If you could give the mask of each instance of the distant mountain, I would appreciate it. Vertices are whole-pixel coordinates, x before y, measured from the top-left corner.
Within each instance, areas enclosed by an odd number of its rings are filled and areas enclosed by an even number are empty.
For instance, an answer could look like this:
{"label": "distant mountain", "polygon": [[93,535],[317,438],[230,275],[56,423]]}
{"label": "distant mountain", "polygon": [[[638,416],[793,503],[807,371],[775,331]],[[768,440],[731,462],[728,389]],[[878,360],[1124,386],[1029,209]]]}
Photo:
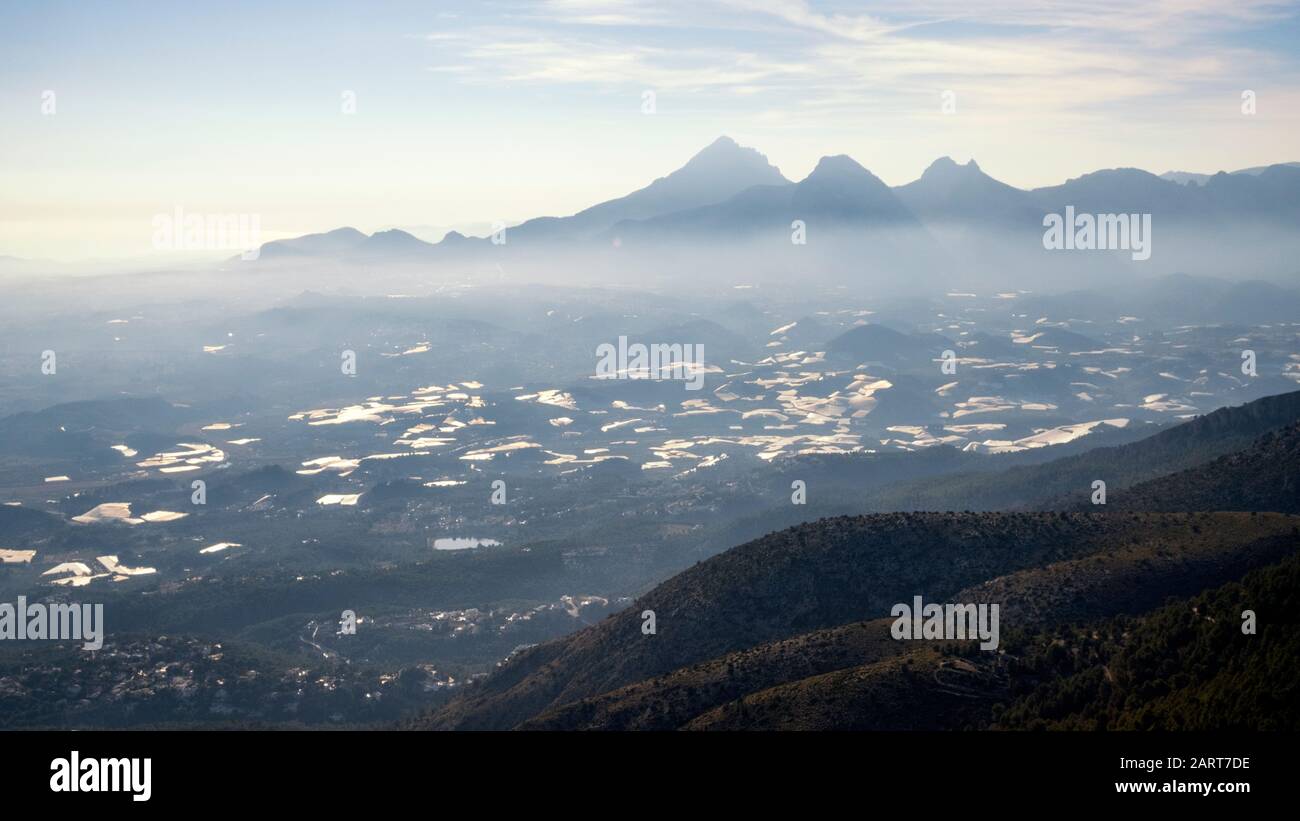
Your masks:
{"label": "distant mountain", "polygon": [[1216,174],[1200,186],[1186,186],[1138,169],[1129,168],[1097,171],[1056,186],[1034,189],[1031,193],[1036,203],[1047,212],[1061,213],[1068,206],[1073,206],[1076,214],[1135,213],[1152,215],[1152,221],[1170,228],[1197,225],[1210,229],[1217,222],[1255,221],[1280,225],[1292,224],[1300,214],[1300,166],[1275,165],[1255,174]]}
{"label": "distant mountain", "polygon": [[[621,221],[646,219],[716,203],[755,186],[789,186],[789,181],[760,153],[723,136],[696,154],[682,167],[625,196],[595,205],[567,217],[538,217],[507,228],[506,238],[512,247],[548,241],[571,243],[592,239]],[[271,261],[318,256],[331,256],[351,260],[434,258],[438,253],[483,251],[492,247],[486,238],[469,237],[452,230],[438,243],[428,243],[403,230],[393,229],[368,236],[349,227],[332,231],[264,244],[261,257]]]}
{"label": "distant mountain", "polygon": [[609,233],[624,239],[659,240],[708,234],[727,239],[737,239],[758,234],[779,238],[788,246],[793,221],[803,221],[809,232],[855,230],[866,228],[921,228],[920,223],[893,191],[876,176],[846,155],[822,158],[810,174],[797,184],[763,185],[752,187],[718,203],[672,213],[646,220],[620,222]]}
{"label": "distant mountain", "polygon": [[[1211,174],[1180,171],[1169,171],[1160,175],[1161,178],[1183,185],[1194,183],[1198,185],[1203,185],[1215,175]],[[1273,166],[1257,166],[1228,173],[1246,175],[1257,176]],[[1274,164],[1300,168],[1300,162]]]}
{"label": "distant mountain", "polygon": [[846,155],[822,157],[812,172],[792,189],[790,202],[794,214],[804,214],[844,223],[914,223],[915,217],[893,191],[867,169]]}
{"label": "distant mountain", "polygon": [[683,167],[626,196],[595,205],[569,217],[543,217],[527,221],[509,230],[509,241],[543,239],[579,240],[592,238],[625,220],[643,220],[720,202],[755,186],[782,186],[790,184],[776,167],[772,166],[764,155],[752,148],[743,147],[724,135],[692,157]]}
{"label": "distant mountain", "polygon": [[[396,229],[368,236],[349,228],[265,244],[258,260],[274,263],[327,258],[347,262],[419,263],[473,260],[488,254],[528,254],[536,250],[601,254],[579,260],[585,265],[614,265],[631,275],[665,270],[689,278],[719,270],[714,261],[682,247],[706,242],[720,254],[758,239],[762,244],[756,256],[731,260],[738,269],[761,268],[770,276],[821,274],[833,281],[918,289],[940,272],[951,285],[965,275],[979,282],[1002,279],[1032,267],[1036,290],[1049,290],[1088,274],[1122,282],[1131,260],[1120,254],[1100,258],[1070,254],[1045,254],[1040,239],[1045,214],[1150,214],[1161,264],[1156,274],[1182,270],[1208,274],[1224,241],[1218,232],[1233,231],[1238,275],[1278,277],[1292,271],[1291,229],[1300,219],[1300,164],[1290,163],[1211,176],[1192,186],[1136,168],[1103,169],[1051,186],[1022,191],[986,175],[973,160],[961,165],[944,156],[930,165],[918,180],[892,188],[847,155],[824,156],[808,176],[793,184],[760,153],[722,136],[673,172],[636,191],[567,216],[538,217],[507,228],[505,244],[451,232],[435,245]],[[634,267],[626,256],[606,252],[627,242],[639,248]],[[794,237],[798,220],[808,247]]]}
{"label": "distant mountain", "polygon": [[122,457],[110,450],[112,444],[121,444],[127,435],[142,430],[170,431],[191,415],[189,411],[156,398],[118,398],[106,400],[90,400],[59,404],[37,411],[23,412],[0,419],[0,454],[37,456],[49,458],[60,457],[86,458],[101,461],[116,461]]}
{"label": "distant mountain", "polygon": [[1005,334],[993,334],[983,331],[975,331],[962,338],[959,344],[963,355],[986,359],[995,359],[1003,357],[1014,356],[1023,353],[1021,345],[1013,341],[1012,336]]}
{"label": "distant mountain", "polygon": [[259,259],[276,259],[309,256],[344,254],[354,249],[367,240],[367,235],[351,227],[343,227],[328,232],[306,235],[296,238],[272,241],[262,245]]}
{"label": "distant mountain", "polygon": [[853,360],[858,363],[878,362],[887,365],[916,364],[938,358],[943,351],[954,348],[953,342],[939,335],[907,335],[881,324],[870,323],[856,326],[831,339],[827,346],[827,354],[833,357]]}
{"label": "distant mountain", "polygon": [[773,339],[783,338],[786,342],[787,349],[823,350],[827,347],[828,340],[838,335],[837,329],[816,316],[810,315],[805,315],[796,320],[794,326],[778,334],[773,334],[769,330],[769,336]]}
{"label": "distant mountain", "polygon": [[1300,188],[1300,165],[1275,165],[1265,169],[1258,174],[1215,174],[1200,189],[1209,201],[1207,210],[1221,219],[1234,220],[1249,219],[1294,225],[1296,217],[1300,212],[1300,204],[1297,200],[1297,192]]}
{"label": "distant mountain", "polygon": [[1198,184],[1202,184],[1212,175],[1190,172],[1171,171],[1158,175],[1163,179],[1182,185],[1192,182]]}
{"label": "distant mountain", "polygon": [[893,189],[905,205],[926,224],[970,224],[979,225],[989,222],[1020,226],[1037,231],[1041,230],[1043,213],[1031,193],[1002,183],[985,174],[972,159],[962,166],[945,156],[930,165],[918,180]]}
{"label": "distant mountain", "polygon": [[1157,215],[1161,218],[1186,218],[1203,212],[1204,198],[1183,187],[1145,171],[1134,168],[1101,170],[1083,175],[1058,185],[1034,189],[1031,197],[1044,213],[1063,213],[1067,206],[1073,206],[1075,213],[1133,213]]}
{"label": "distant mountain", "polygon": [[358,256],[385,258],[422,255],[432,250],[435,246],[399,229],[391,229],[387,231],[376,232],[351,249]]}
{"label": "distant mountain", "polygon": [[1102,342],[1078,333],[1060,327],[1045,327],[1040,330],[1036,329],[1025,338],[1026,342],[1012,344],[1023,344],[1045,348],[1055,349],[1063,353],[1070,353],[1099,350],[1106,347]]}

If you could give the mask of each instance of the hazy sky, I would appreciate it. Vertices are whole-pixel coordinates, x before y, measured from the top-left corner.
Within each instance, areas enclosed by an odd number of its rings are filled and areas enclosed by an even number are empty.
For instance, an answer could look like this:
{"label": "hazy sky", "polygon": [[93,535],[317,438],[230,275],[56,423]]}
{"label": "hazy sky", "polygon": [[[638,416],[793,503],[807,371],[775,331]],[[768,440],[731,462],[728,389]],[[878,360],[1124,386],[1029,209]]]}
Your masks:
{"label": "hazy sky", "polygon": [[[389,226],[462,227],[572,212],[668,173],[722,133],[759,149],[792,180],[803,177],[822,155],[848,153],[892,185],[910,181],[938,156],[975,157],[987,173],[1022,188],[1054,183],[1104,166],[1209,172],[1300,159],[1300,11],[1296,4],[1232,0],[1168,2],[979,2],[931,0],[903,3],[706,2],[371,2],[242,3],[5,3],[0,6],[0,254],[63,259],[149,254],[156,213],[257,213],[264,239],[350,225],[369,231]],[[1256,114],[1242,114],[1242,91],[1256,92]],[[355,94],[355,114],[343,114],[344,91]],[[645,91],[654,91],[654,113],[643,113]],[[956,112],[943,112],[944,91],[951,91]]]}

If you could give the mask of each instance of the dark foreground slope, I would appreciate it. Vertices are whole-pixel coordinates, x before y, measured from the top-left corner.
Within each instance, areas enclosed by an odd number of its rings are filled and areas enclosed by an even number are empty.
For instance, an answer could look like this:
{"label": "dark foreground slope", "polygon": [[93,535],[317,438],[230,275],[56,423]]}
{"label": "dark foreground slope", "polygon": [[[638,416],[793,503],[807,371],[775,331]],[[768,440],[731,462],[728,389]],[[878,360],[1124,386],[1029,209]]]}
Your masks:
{"label": "dark foreground slope", "polygon": [[[485,729],[511,727],[555,705],[575,701],[733,651],[817,629],[878,617],[897,601],[923,590],[942,597],[979,581],[1014,570],[1058,560],[1125,536],[1127,523],[1084,514],[1036,515],[889,514],[827,519],[769,535],[709,559],[661,584],[627,610],[575,635],[525,651],[439,716],[435,725]],[[656,634],[642,634],[643,611],[655,613]]]}
{"label": "dark foreground slope", "polygon": [[1156,480],[1140,483],[1112,497],[1107,504],[1123,510],[1177,511],[1200,510],[1265,510],[1300,514],[1300,424],[1292,424],[1278,430],[1265,433],[1248,448]]}
{"label": "dark foreground slope", "polygon": [[[860,666],[865,658],[888,666],[905,663],[894,657],[933,648],[927,643],[900,644],[887,638],[889,608],[920,594],[928,601],[1002,601],[1006,629],[1148,609],[1170,595],[1187,595],[1287,555],[1300,539],[1300,519],[1269,514],[897,514],[824,520],[763,538],[706,561],[655,589],[631,608],[573,636],[526,651],[431,718],[425,726],[464,729],[513,727],[525,724],[554,727],[681,727],[710,708],[756,690],[828,670]],[[655,611],[656,634],[641,632],[643,610]]]}
{"label": "dark foreground slope", "polygon": [[[1293,425],[1259,435],[1259,429],[1293,413],[1294,394],[1208,417],[1105,455],[1108,464],[1126,465],[1130,476],[1149,469],[1142,459],[1165,464],[1244,440],[1246,448],[1129,488],[1103,513],[912,513],[824,519],[767,536],[723,553],[663,583],[630,608],[578,634],[525,651],[418,726],[441,728],[664,729],[715,726],[866,727],[954,727],[991,720],[967,702],[1007,703],[1027,679],[1013,677],[1009,654],[946,650],[932,642],[900,642],[889,637],[890,607],[920,594],[928,601],[998,603],[1005,631],[1026,635],[1152,611],[1170,597],[1190,597],[1288,557],[1300,547],[1300,518],[1266,511],[1294,509],[1285,489],[1294,486],[1296,429]],[[751,717],[760,704],[796,700],[762,721]],[[911,696],[947,693],[918,715]],[[866,699],[855,714],[840,696],[846,692]],[[654,613],[655,633],[641,630],[647,610]],[[1133,505],[1188,512],[1124,511]],[[817,718],[813,704],[839,705]],[[1243,512],[1197,512],[1196,507],[1237,509]],[[984,477],[994,493],[1000,477]],[[918,685],[916,675],[936,687]]]}
{"label": "dark foreground slope", "polygon": [[[1025,632],[1127,613],[1141,613],[1164,602],[1170,596],[1188,596],[1300,549],[1299,519],[1264,514],[1198,514],[1186,516],[1134,516],[1153,535],[1081,557],[1023,570],[966,588],[949,597],[951,601],[999,603],[1003,630]],[[889,636],[890,618],[882,618],[809,633],[739,651],[587,699],[552,708],[522,726],[549,729],[676,729],[710,710],[744,696],[787,683],[929,650],[923,643],[899,642]],[[912,727],[915,716],[894,725],[875,712],[870,718],[879,727]]]}
{"label": "dark foreground slope", "polygon": [[[1300,677],[1296,668],[1300,655],[1300,557],[1294,556],[1187,601],[1176,601],[1137,620],[1120,618],[1028,638],[1013,645],[1013,652],[1020,652],[1020,682],[1007,709],[994,711],[994,727],[1031,729],[1300,730]],[[1243,614],[1250,611],[1257,620],[1255,634],[1243,632]]]}
{"label": "dark foreground slope", "polygon": [[[1189,599],[1180,599],[1137,617],[1119,617],[1012,634],[1000,655],[982,653],[970,643],[929,644],[894,657],[781,684],[719,705],[682,725],[693,730],[854,729],[1062,729],[1085,730],[1300,730],[1300,688],[1296,676],[1300,647],[1300,557],[1293,556]],[[1258,620],[1255,634],[1242,632],[1242,614],[1250,610]]]}

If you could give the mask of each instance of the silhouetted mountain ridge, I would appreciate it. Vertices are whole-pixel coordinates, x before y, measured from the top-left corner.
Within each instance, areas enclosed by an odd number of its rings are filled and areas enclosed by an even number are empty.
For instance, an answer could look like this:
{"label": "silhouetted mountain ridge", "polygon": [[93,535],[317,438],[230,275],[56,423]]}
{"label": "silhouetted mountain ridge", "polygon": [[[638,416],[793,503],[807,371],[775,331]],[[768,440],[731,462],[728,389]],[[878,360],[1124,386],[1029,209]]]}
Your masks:
{"label": "silhouetted mountain ridge", "polygon": [[[1056,185],[1026,190],[1007,185],[984,173],[973,160],[961,166],[945,156],[933,162],[917,180],[892,188],[845,154],[822,157],[808,177],[792,184],[757,151],[722,136],[674,171],[625,196],[599,203],[567,217],[540,216],[507,229],[508,243],[527,246],[540,242],[607,244],[612,239],[668,241],[715,231],[733,239],[761,232],[787,234],[794,219],[827,229],[893,227],[1000,228],[1014,233],[1041,232],[1043,216],[1072,206],[1077,213],[1148,213],[1164,228],[1249,221],[1260,224],[1291,225],[1300,217],[1300,165],[1289,163],[1206,177],[1203,184],[1188,185],[1135,168],[1101,169]],[[488,251],[495,247],[485,239],[450,234],[437,244],[426,243],[402,231],[381,232],[369,237],[349,227],[264,244],[261,258],[272,261],[315,256],[401,260]],[[926,245],[925,232],[907,236],[907,243]],[[1025,254],[1034,249],[1018,240]]]}

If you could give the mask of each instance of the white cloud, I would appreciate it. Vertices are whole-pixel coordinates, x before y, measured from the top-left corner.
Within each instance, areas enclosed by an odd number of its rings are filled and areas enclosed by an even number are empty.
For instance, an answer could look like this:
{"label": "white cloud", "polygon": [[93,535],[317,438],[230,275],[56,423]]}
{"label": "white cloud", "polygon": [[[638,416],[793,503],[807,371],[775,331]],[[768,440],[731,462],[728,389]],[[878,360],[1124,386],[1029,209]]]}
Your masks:
{"label": "white cloud", "polygon": [[779,0],[640,4],[613,0],[555,0],[506,17],[510,24],[483,24],[433,36],[439,52],[462,82],[663,90],[751,98],[760,110],[849,111],[929,110],[939,89],[959,89],[966,108],[977,102],[983,116],[1042,116],[1050,112],[1104,118],[1106,106],[1148,100],[1152,113],[1206,91],[1207,86],[1257,77],[1265,66],[1274,82],[1295,76],[1295,67],[1267,52],[1224,44],[1221,37],[1296,13],[1293,5],[1253,0],[1227,4],[1205,0],[1178,0],[1135,6],[1116,0],[981,3],[975,12],[967,2],[923,0],[887,12],[868,3],[864,11],[824,11],[810,3]]}

